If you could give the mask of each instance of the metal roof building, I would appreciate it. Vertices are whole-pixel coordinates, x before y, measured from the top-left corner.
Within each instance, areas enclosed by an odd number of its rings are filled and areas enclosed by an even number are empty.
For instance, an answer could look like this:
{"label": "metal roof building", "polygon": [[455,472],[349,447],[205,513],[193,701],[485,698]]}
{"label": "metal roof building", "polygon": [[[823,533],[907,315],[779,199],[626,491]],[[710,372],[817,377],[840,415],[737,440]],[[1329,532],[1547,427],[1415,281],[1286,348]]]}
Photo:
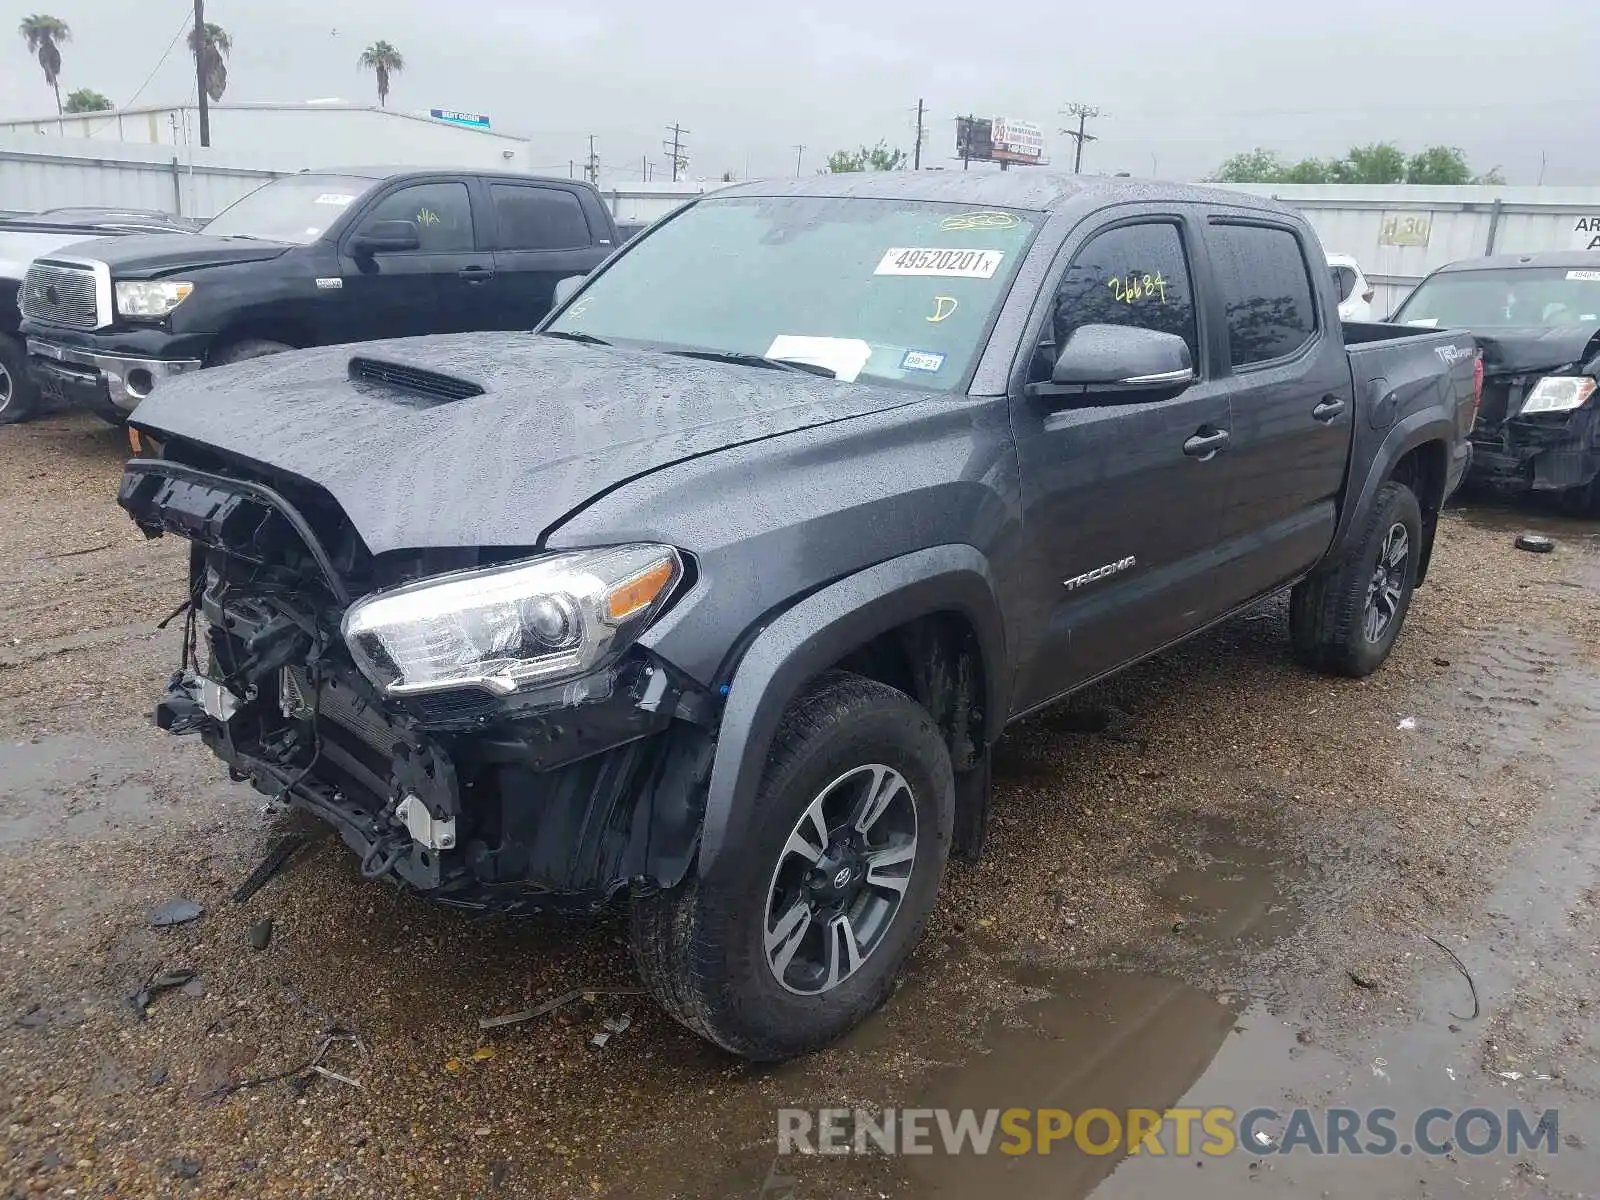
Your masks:
{"label": "metal roof building", "polygon": [[[489,129],[485,119],[434,109],[430,115],[336,101],[295,103],[222,103],[209,106],[211,148],[217,151],[249,154],[255,163],[280,171],[292,171],[339,161],[526,171],[531,165],[528,140]],[[192,103],[0,121],[0,136],[13,146],[18,136],[34,135],[77,142],[121,143],[172,147],[181,159],[199,146],[197,109]]]}

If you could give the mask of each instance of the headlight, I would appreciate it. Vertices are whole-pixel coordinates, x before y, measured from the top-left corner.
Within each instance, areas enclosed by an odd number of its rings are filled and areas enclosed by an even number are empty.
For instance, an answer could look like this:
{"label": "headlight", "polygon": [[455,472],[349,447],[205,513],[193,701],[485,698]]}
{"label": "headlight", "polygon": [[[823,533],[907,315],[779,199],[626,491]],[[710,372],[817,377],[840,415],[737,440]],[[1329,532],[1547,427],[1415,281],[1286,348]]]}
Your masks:
{"label": "headlight", "polygon": [[500,567],[455,573],[414,583],[358,602],[346,613],[342,632],[360,670],[390,694],[399,695],[476,685],[504,694],[590,672],[626,649],[660,611],[684,573],[678,552],[667,545],[633,544],[589,551],[557,553]]}
{"label": "headlight", "polygon": [[155,280],[117,282],[115,286],[116,306],[121,316],[138,319],[158,319],[166,316],[189,296],[194,288],[193,282],[184,281]]}
{"label": "headlight", "polygon": [[1566,412],[1580,408],[1596,390],[1596,379],[1586,376],[1547,376],[1539,380],[1529,392],[1521,409],[1521,415]]}

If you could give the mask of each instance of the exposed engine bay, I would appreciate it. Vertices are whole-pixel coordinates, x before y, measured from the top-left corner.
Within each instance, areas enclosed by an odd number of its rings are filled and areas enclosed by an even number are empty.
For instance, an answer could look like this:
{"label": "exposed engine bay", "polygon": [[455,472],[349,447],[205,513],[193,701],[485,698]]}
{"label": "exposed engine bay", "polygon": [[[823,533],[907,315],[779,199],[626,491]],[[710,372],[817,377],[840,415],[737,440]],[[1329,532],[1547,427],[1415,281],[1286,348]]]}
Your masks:
{"label": "exposed engine bay", "polygon": [[702,688],[641,647],[629,646],[586,673],[513,688],[494,678],[471,684],[381,685],[364,673],[349,640],[349,615],[376,595],[401,594],[418,579],[470,577],[485,561],[457,550],[374,561],[329,499],[291,481],[244,478],[231,463],[228,478],[172,460],[130,461],[119,501],[149,537],[175,532],[192,542],[184,653],[156,710],[157,725],[174,733],[197,732],[240,782],[329,822],[358,856],[364,876],[390,879],[453,904],[502,911],[593,910],[633,883],[669,887],[681,880],[693,858],[714,744],[716,704]]}

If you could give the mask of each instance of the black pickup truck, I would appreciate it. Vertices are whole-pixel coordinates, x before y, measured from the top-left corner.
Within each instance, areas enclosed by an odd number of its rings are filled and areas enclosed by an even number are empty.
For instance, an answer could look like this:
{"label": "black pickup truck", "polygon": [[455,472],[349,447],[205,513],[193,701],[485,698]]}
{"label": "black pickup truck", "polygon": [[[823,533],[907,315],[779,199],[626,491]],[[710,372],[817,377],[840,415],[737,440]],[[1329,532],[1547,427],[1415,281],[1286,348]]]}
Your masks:
{"label": "black pickup truck", "polygon": [[306,173],[276,179],[232,205],[193,236],[161,235],[82,243],[38,257],[23,280],[20,300],[31,375],[42,392],[63,396],[120,424],[163,378],[301,347],[431,333],[530,329],[549,312],[556,280],[591,270],[619,244],[611,214],[593,186],[569,180],[479,172],[375,168]]}
{"label": "black pickup truck", "polygon": [[1340,324],[1322,250],[1304,219],[1279,205],[1220,190],[1021,172],[844,176],[732,187],[695,202],[633,239],[532,334],[435,337],[305,352],[186,378],[154,396],[131,423],[144,452],[126,465],[119,501],[144,531],[191,539],[189,648],[155,714],[161,727],[198,732],[236,775],[334,825],[364,871],[468,908],[591,910],[627,897],[635,962],[659,1002],[695,1031],[740,1055],[772,1060],[826,1044],[883,1002],[933,903],[950,853],[977,854],[987,825],[991,751],[1007,724],[1292,585],[1292,650],[1315,670],[1361,676],[1385,661],[1429,562],[1439,511],[1467,464],[1477,350],[1463,334]]}
{"label": "black pickup truck", "polygon": [[25,343],[20,332],[19,289],[27,269],[35,257],[87,239],[143,233],[185,233],[194,229],[183,219],[147,210],[95,208],[59,208],[0,220],[0,424],[18,423],[35,413],[39,397],[27,371]]}

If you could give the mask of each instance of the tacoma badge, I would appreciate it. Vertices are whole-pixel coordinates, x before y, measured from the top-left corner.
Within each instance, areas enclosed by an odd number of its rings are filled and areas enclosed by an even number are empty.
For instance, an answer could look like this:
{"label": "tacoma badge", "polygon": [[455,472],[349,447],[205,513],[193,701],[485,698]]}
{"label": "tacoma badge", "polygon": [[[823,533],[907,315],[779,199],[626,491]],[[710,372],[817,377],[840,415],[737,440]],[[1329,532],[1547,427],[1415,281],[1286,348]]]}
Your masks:
{"label": "tacoma badge", "polygon": [[1107,578],[1131,568],[1137,563],[1135,557],[1131,555],[1121,559],[1064,581],[1064,586],[1069,590],[1075,590],[1081,586]]}

